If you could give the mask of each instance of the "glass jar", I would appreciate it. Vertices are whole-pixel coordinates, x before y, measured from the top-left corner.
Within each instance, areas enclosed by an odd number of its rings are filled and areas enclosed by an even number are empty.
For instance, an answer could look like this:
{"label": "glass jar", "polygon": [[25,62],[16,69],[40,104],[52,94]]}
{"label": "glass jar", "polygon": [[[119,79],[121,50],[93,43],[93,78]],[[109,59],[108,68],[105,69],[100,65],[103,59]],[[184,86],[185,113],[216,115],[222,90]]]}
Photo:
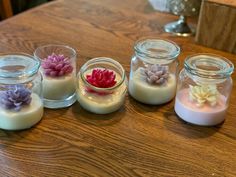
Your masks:
{"label": "glass jar", "polygon": [[174,42],[162,39],[146,39],[137,41],[134,47],[135,53],[131,60],[131,66],[129,84],[129,93],[132,97],[138,101],[146,104],[157,105],[161,104],[166,103],[173,99],[175,95],[176,89],[176,77],[178,65],[178,61],[177,58],[180,53],[180,48]]}
{"label": "glass jar", "polygon": [[91,112],[98,114],[107,114],[118,110],[124,103],[127,90],[127,79],[123,68],[120,63],[110,58],[102,57],[92,59],[87,62],[81,67],[80,71],[77,76],[77,95],[78,101],[83,108]]}
{"label": "glass jar", "polygon": [[26,129],[31,127],[40,121],[43,115],[43,103],[41,99],[42,97],[42,78],[38,70],[40,65],[40,61],[27,54],[19,53],[13,53],[11,54],[1,54],[0,57],[0,128],[8,130],[17,130]]}
{"label": "glass jar", "polygon": [[76,93],[75,95],[76,87],[76,51],[72,48],[68,46],[60,45],[45,45],[47,46],[42,46],[36,49],[33,55],[40,60],[41,60],[41,64],[40,71],[43,77],[43,93],[44,107],[49,108],[62,108],[67,107],[73,104],[76,100]]}
{"label": "glass jar", "polygon": [[177,93],[175,101],[175,111],[179,117],[188,122],[199,125],[208,126],[216,125],[224,121],[228,105],[229,97],[231,92],[232,86],[232,82],[231,75],[234,69],[232,62],[227,59],[223,57],[212,54],[198,54],[187,57],[184,63],[184,69],[180,72],[179,77]]}

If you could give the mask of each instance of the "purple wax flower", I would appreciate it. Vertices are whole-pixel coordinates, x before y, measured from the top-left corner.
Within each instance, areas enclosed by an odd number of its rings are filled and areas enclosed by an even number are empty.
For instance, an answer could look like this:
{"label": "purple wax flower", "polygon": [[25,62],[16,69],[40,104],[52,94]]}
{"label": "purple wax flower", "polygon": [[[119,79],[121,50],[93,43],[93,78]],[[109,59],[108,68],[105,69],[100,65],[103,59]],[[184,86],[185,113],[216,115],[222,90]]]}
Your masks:
{"label": "purple wax flower", "polygon": [[168,66],[163,66],[156,64],[152,65],[148,66],[149,67],[145,69],[144,72],[146,76],[147,81],[150,85],[151,84],[161,85],[166,83],[168,79],[169,75],[169,70]]}
{"label": "purple wax flower", "polygon": [[68,74],[72,72],[73,70],[73,68],[68,58],[63,55],[58,55],[54,53],[53,54],[48,56],[48,57],[43,60],[42,65],[43,70],[44,68],[44,73],[46,76],[57,77],[63,76]]}
{"label": "purple wax flower", "polygon": [[20,111],[23,105],[29,105],[32,99],[31,96],[31,91],[22,85],[14,85],[12,86],[5,86],[6,90],[2,91],[0,91],[0,102],[1,106],[5,108],[5,109],[9,109],[17,111]]}

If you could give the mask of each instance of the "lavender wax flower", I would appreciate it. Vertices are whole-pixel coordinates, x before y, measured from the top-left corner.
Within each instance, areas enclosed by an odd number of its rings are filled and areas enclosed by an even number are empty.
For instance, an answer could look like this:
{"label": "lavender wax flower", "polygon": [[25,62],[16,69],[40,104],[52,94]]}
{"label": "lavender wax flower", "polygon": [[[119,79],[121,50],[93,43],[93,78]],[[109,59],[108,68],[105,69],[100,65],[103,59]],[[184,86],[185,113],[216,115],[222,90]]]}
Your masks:
{"label": "lavender wax flower", "polygon": [[58,55],[54,53],[53,54],[48,56],[48,57],[43,60],[42,65],[43,70],[44,68],[44,73],[46,76],[57,77],[63,76],[68,74],[72,72],[73,70],[73,68],[68,58],[63,55]]}
{"label": "lavender wax flower", "polygon": [[22,85],[14,85],[12,86],[8,86],[7,85],[6,90],[0,92],[0,102],[1,106],[2,106],[6,109],[11,109],[16,111],[20,111],[23,105],[29,105],[32,99],[31,96],[31,91]]}
{"label": "lavender wax flower", "polygon": [[175,96],[176,82],[176,77],[174,73],[170,73],[169,70],[169,66],[163,65],[154,64],[154,65],[150,64],[146,67],[140,67],[133,72],[130,78],[129,85],[129,92],[132,97],[141,102],[146,104],[159,105],[165,103],[169,101]]}
{"label": "lavender wax flower", "polygon": [[168,70],[169,70],[168,66],[163,66],[155,64],[153,65],[147,66],[149,67],[145,69],[144,72],[146,74],[147,82],[151,84],[155,84],[160,85],[166,83],[169,76],[169,74]]}

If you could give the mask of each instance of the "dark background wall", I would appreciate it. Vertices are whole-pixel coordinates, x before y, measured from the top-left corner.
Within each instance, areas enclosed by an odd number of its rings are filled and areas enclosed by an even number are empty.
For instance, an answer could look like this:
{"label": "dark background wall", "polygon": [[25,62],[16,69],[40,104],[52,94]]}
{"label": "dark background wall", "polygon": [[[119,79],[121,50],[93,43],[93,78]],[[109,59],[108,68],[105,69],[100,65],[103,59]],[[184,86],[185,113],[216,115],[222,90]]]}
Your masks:
{"label": "dark background wall", "polygon": [[13,13],[16,14],[31,8],[36,6],[47,2],[51,1],[53,0],[11,0],[12,5]]}

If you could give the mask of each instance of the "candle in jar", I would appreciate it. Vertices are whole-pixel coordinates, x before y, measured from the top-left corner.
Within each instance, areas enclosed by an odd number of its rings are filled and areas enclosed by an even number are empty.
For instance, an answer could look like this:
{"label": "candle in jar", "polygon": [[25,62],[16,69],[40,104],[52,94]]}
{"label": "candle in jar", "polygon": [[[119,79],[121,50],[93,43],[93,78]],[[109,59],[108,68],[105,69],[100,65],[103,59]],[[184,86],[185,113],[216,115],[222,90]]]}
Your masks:
{"label": "candle in jar", "polygon": [[[148,82],[147,74],[144,73],[144,68],[139,67],[135,72],[134,72],[132,77],[130,77],[129,86],[129,92],[132,97],[139,101],[143,103],[155,105],[162,104],[167,102],[171,100],[175,96],[176,88],[176,78],[174,74],[168,73],[163,80],[159,80],[162,78],[160,76],[158,82],[160,81],[160,83],[152,83]],[[152,67],[156,67],[158,66],[154,66]],[[146,71],[146,73],[148,72],[150,71]],[[155,80],[156,79],[152,80],[155,81]],[[168,68],[167,66],[166,69]]]}
{"label": "candle in jar", "polygon": [[[175,111],[179,117],[188,122],[190,122],[194,124],[201,125],[209,126],[218,124],[224,121],[226,113],[227,107],[226,101],[226,97],[218,92],[214,86],[204,86],[202,89],[202,86],[191,86],[196,88],[186,88],[179,91],[176,97],[175,104]],[[193,93],[195,97],[194,99],[190,91],[194,89],[200,89],[199,94],[197,93]]]}
{"label": "candle in jar", "polygon": [[[77,91],[78,100],[81,106],[85,109],[91,112],[98,114],[107,114],[113,112],[117,110],[124,104],[126,90],[126,86],[127,85],[123,84],[118,88],[111,91],[96,91],[91,89],[85,85],[81,79],[79,79],[79,88]],[[98,71],[110,73],[111,77],[113,77],[113,79],[109,79],[108,77],[104,76],[104,81],[109,85],[105,86],[103,82],[100,82],[101,84],[95,82],[95,83],[90,82],[90,85],[91,84],[95,86],[96,85],[99,89],[101,85],[105,88],[113,87],[118,83],[121,81],[121,76],[114,71],[105,69],[97,68],[92,69],[94,70],[88,70],[83,74],[91,76],[93,72],[97,70]]]}
{"label": "candle in jar", "polygon": [[43,105],[42,101],[38,95],[34,93],[32,93],[28,90],[22,86],[18,85],[10,87],[10,90],[6,91],[1,91],[0,94],[0,100],[1,104],[0,109],[0,127],[1,129],[12,130],[17,130],[26,129],[31,127],[40,121],[43,115]]}
{"label": "candle in jar", "polygon": [[75,78],[71,74],[64,76],[59,77],[57,78],[49,77],[44,74],[43,75],[43,97],[46,99],[54,100],[58,100],[65,99],[72,95],[75,91]]}
{"label": "candle in jar", "polygon": [[45,59],[43,60],[41,69],[40,70],[43,76],[43,95],[45,99],[54,100],[58,100],[65,99],[74,94],[75,90],[75,79],[72,65],[69,60],[68,58],[64,57],[64,55],[60,55],[52,54]]}

